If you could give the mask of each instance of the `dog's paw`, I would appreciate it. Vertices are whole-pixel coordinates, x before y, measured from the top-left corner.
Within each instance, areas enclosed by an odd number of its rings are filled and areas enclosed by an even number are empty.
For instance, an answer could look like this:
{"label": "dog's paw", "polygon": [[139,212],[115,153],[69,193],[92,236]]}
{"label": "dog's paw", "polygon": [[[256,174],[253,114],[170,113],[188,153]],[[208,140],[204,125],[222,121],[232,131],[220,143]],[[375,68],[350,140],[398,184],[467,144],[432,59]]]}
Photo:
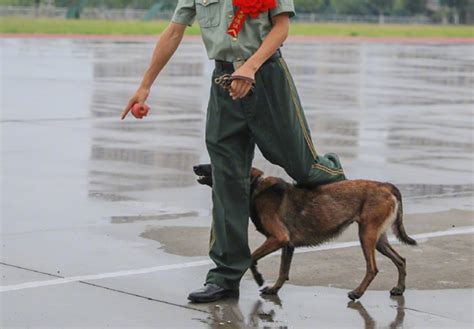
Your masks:
{"label": "dog's paw", "polygon": [[404,289],[400,287],[395,287],[391,289],[390,294],[392,296],[399,296],[403,295],[404,291]]}
{"label": "dog's paw", "polygon": [[261,294],[266,295],[277,295],[279,289],[273,287],[269,287],[267,286],[260,290]]}
{"label": "dog's paw", "polygon": [[362,296],[360,295],[354,291],[352,291],[348,293],[348,297],[353,301],[354,301],[360,298]]}

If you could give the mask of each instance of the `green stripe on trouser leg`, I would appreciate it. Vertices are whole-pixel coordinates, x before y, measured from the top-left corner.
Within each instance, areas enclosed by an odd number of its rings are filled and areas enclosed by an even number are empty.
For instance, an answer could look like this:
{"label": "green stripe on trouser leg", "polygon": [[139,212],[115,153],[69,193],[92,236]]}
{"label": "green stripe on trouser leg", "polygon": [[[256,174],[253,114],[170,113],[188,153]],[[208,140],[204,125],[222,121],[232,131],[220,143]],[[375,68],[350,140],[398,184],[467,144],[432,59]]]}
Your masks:
{"label": "green stripe on trouser leg", "polygon": [[344,180],[345,176],[338,158],[335,154],[318,155],[314,148],[307,122],[292,78],[284,60],[281,58],[276,61],[268,63],[259,70],[256,79],[255,103],[249,125],[256,142],[263,155],[271,162],[284,168],[287,173],[300,185],[319,185]]}
{"label": "green stripe on trouser leg", "polygon": [[[229,289],[237,289],[241,278],[250,265],[250,251],[248,245],[248,234],[250,171],[256,143],[265,158],[274,164],[281,166],[300,185],[319,185],[346,179],[336,155],[330,154],[323,156],[317,154],[314,148],[310,133],[294,83],[284,61],[281,59],[264,64],[256,74],[256,84],[254,93],[238,101],[233,101],[226,91],[212,83],[206,123],[206,143],[212,165],[213,187],[212,192],[213,214],[209,255],[217,266],[208,272],[206,282],[212,282]],[[216,69],[212,79],[229,72]]]}

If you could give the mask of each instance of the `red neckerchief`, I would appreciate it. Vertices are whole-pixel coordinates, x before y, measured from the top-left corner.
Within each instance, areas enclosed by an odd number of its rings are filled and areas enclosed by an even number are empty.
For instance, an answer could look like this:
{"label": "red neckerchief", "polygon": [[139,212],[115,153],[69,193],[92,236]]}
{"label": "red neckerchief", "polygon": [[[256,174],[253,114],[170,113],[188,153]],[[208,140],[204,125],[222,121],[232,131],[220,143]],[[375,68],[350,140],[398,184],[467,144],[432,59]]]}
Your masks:
{"label": "red neckerchief", "polygon": [[233,5],[239,8],[229,27],[228,28],[227,33],[236,38],[242,28],[244,23],[248,16],[252,18],[256,18],[263,12],[276,8],[276,0],[233,0]]}

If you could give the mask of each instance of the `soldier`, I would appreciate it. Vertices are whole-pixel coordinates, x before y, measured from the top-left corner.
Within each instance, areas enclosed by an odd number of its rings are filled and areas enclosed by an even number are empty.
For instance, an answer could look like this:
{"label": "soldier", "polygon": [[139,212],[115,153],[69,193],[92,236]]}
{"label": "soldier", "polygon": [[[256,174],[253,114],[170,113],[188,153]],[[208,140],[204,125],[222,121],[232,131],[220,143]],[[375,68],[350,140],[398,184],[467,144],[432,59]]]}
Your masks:
{"label": "soldier", "polygon": [[[140,86],[129,102],[122,115],[122,120],[136,102],[143,106],[155,79],[176,50],[182,39],[185,29],[197,20],[201,29],[202,36],[209,58],[215,61],[210,98],[207,111],[205,140],[212,166],[213,187],[212,191],[213,211],[209,255],[217,266],[208,272],[204,287],[189,294],[188,299],[194,302],[209,302],[238,295],[240,279],[252,263],[248,242],[249,197],[250,183],[249,176],[256,144],[267,160],[282,167],[300,185],[311,186],[329,183],[346,179],[336,154],[319,155],[315,150],[294,82],[279,49],[288,36],[290,20],[295,14],[293,0],[179,0],[171,22],[161,36],[155,48],[151,62]],[[227,90],[215,83],[215,79],[229,73],[234,78]]]}

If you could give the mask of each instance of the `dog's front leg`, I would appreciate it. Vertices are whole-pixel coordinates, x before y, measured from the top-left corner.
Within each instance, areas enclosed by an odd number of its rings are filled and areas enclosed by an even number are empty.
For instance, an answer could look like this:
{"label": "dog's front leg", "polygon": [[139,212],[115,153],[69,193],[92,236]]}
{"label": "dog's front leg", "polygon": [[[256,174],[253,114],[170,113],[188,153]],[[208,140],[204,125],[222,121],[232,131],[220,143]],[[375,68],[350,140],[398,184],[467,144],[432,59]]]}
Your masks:
{"label": "dog's front leg", "polygon": [[255,280],[259,286],[262,286],[264,282],[263,276],[261,274],[258,270],[257,267],[257,262],[253,260],[252,261],[252,265],[251,263],[250,269]]}
{"label": "dog's front leg", "polygon": [[283,236],[280,238],[276,238],[271,236],[266,239],[262,245],[255,250],[252,254],[252,264],[250,268],[255,280],[260,287],[264,281],[262,275],[258,272],[257,267],[257,261],[263,257],[271,253],[288,244],[288,236]]}
{"label": "dog's front leg", "polygon": [[289,272],[294,251],[294,247],[288,245],[282,248],[281,262],[280,267],[279,276],[275,284],[271,287],[266,287],[261,290],[262,294],[268,294],[270,295],[277,294],[281,287],[284,285],[285,281],[289,280]]}

